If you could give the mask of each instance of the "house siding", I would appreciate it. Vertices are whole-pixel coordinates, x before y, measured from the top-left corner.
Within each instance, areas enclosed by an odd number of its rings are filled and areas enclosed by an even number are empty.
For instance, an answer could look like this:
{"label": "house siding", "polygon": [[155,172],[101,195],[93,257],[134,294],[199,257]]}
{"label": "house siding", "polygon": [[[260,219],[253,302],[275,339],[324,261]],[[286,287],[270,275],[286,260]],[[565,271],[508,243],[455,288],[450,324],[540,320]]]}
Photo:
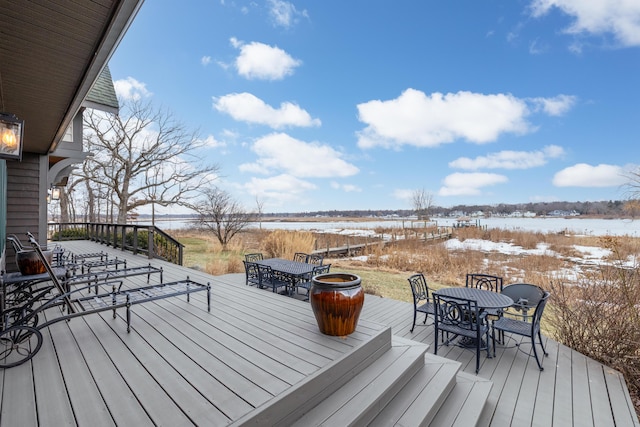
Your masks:
{"label": "house siding", "polygon": [[[21,162],[7,161],[7,214],[6,231],[7,235],[14,234],[24,243],[26,239],[26,231],[31,232],[41,244],[46,244],[46,170],[47,156],[29,153],[23,153],[23,158]],[[15,253],[11,245],[6,245],[6,252],[5,271],[10,272],[17,271],[17,266],[15,262]]]}

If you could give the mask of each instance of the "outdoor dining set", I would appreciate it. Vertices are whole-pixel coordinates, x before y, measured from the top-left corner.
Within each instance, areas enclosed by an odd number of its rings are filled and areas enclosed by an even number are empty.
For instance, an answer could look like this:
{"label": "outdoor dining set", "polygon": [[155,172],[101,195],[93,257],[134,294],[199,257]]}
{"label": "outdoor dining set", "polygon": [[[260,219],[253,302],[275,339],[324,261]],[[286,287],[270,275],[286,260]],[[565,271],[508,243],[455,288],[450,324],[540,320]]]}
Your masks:
{"label": "outdoor dining set", "polygon": [[312,277],[329,272],[332,264],[324,264],[324,255],[296,252],[292,259],[276,258],[264,258],[263,253],[256,253],[246,254],[244,262],[246,278],[246,284],[285,294],[289,296],[304,295],[308,299]]}
{"label": "outdoor dining set", "polygon": [[[547,355],[540,330],[540,322],[550,293],[533,284],[519,283],[503,286],[503,278],[498,276],[472,273],[466,275],[465,287],[450,287],[431,292],[423,274],[419,273],[408,277],[412,292],[414,305],[413,322],[411,332],[415,329],[418,314],[424,314],[423,325],[431,315],[435,331],[434,351],[436,355],[440,344],[448,345],[452,343],[476,350],[476,374],[479,370],[481,350],[485,350],[489,358],[496,354],[496,343],[505,344],[505,333],[529,338],[539,370],[543,370],[542,355]],[[541,347],[542,354],[538,353],[537,345]],[[516,342],[515,347],[519,347],[520,343]]]}

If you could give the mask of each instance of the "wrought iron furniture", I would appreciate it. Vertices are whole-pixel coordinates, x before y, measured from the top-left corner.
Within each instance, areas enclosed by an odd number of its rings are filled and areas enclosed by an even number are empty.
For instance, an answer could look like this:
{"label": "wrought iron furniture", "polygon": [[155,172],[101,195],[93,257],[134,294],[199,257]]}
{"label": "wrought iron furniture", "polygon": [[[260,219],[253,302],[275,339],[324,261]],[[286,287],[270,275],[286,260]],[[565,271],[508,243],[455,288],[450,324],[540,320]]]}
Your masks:
{"label": "wrought iron furniture", "polygon": [[314,265],[280,258],[270,258],[255,262],[259,265],[271,267],[275,275],[281,280],[289,284],[288,290],[290,295],[292,295],[298,283],[302,281],[313,271]]}
{"label": "wrought iron furniture", "polygon": [[540,321],[550,294],[549,292],[545,292],[543,296],[537,303],[531,322],[509,318],[504,316],[493,322],[492,329],[492,336],[494,343],[494,356],[495,354],[495,331],[499,331],[518,335],[530,338],[532,347],[539,369],[544,370],[541,359],[536,348],[536,337],[544,355],[549,356],[542,341],[542,336],[540,330]]}
{"label": "wrought iron furniture", "polygon": [[306,263],[308,258],[308,253],[296,252],[293,257],[293,261],[304,263]]}
{"label": "wrought iron furniture", "polygon": [[[37,291],[34,297],[40,305],[25,304],[8,308],[2,311],[0,319],[0,368],[8,368],[22,364],[33,357],[41,348],[43,340],[42,329],[61,321],[66,321],[89,314],[112,310],[114,319],[118,308],[126,308],[127,332],[130,332],[131,314],[131,306],[137,304],[180,295],[186,295],[189,302],[190,293],[207,290],[207,310],[210,311],[210,284],[204,285],[188,279],[169,283],[126,289],[122,289],[123,282],[109,282],[112,286],[112,292],[90,295],[90,289],[94,284],[68,291],[56,275],[33,236],[29,235],[31,244],[45,266],[50,279],[53,284]],[[46,313],[46,321],[39,325],[40,315]],[[66,310],[48,310],[55,307]]]}
{"label": "wrought iron furniture", "polygon": [[317,265],[322,265],[324,260],[324,255],[320,254],[309,254],[306,261],[307,263]]}
{"label": "wrought iron furniture", "polygon": [[277,292],[281,288],[285,288],[286,293],[289,293],[289,289],[290,283],[287,281],[282,279],[279,275],[274,273],[274,271],[271,266],[260,264],[254,264],[257,266],[259,281],[258,288],[271,288],[272,292]]}
{"label": "wrought iron furniture", "polygon": [[261,253],[248,253],[250,254],[245,254],[245,261],[248,262],[255,262],[263,259],[263,254]]}
{"label": "wrought iron furniture", "polygon": [[538,303],[544,296],[544,290],[538,286],[532,284],[520,283],[505,286],[501,293],[512,298],[514,302],[514,304],[503,311],[503,315],[507,315],[518,318],[521,320],[528,321],[529,317],[529,311],[534,310]]}
{"label": "wrought iron furniture", "polygon": [[260,283],[260,278],[259,274],[258,265],[254,262],[243,261],[245,268],[246,285],[251,286],[255,286],[259,287]]}
{"label": "wrought iron furniture", "polygon": [[466,281],[465,286],[469,288],[483,289],[495,292],[501,292],[503,288],[503,278],[498,276],[485,274],[474,273],[466,274]]}
{"label": "wrought iron furniture", "polygon": [[314,266],[313,271],[309,274],[302,280],[296,284],[296,293],[300,287],[301,288],[305,289],[306,293],[306,301],[309,297],[309,291],[312,285],[312,278],[317,275],[322,274],[329,273],[330,271],[331,264],[324,264],[322,265]]}
{"label": "wrought iron furniture", "polygon": [[481,348],[484,336],[486,344],[487,357],[491,357],[489,346],[489,332],[490,328],[486,318],[486,312],[481,311],[477,301],[458,297],[441,295],[436,291],[433,295],[435,306],[435,342],[434,355],[438,350],[439,332],[446,332],[447,336],[446,346],[449,342],[449,335],[466,337],[472,339],[475,344],[476,356],[476,373],[479,373]]}
{"label": "wrought iron furniture", "polygon": [[426,324],[427,318],[430,315],[435,316],[435,308],[432,297],[430,295],[428,286],[425,278],[422,272],[411,276],[407,279],[410,285],[413,297],[414,309],[413,323],[410,331],[413,332],[415,327],[418,313],[425,313],[423,324]]}

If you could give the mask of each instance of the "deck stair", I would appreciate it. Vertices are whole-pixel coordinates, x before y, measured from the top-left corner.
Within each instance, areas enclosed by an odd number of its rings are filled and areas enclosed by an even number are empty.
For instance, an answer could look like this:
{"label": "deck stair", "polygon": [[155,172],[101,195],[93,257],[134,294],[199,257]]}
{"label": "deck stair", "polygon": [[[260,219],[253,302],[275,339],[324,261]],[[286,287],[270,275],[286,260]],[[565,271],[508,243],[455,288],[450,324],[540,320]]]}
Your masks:
{"label": "deck stair", "polygon": [[357,352],[344,358],[293,389],[233,424],[236,425],[353,426],[439,426],[476,425],[483,409],[491,387],[491,382],[460,371],[460,363],[428,353],[428,345],[391,335],[387,329],[376,341],[377,351],[370,353],[375,356],[363,360]]}

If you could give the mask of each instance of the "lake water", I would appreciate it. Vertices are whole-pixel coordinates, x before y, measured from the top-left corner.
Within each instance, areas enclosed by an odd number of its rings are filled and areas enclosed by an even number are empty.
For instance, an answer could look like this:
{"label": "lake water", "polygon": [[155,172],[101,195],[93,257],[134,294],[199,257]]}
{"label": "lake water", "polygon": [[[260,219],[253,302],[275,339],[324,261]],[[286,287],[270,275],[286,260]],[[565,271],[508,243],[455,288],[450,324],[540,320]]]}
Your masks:
{"label": "lake water", "polygon": [[[516,230],[538,232],[560,232],[565,231],[576,234],[599,236],[604,235],[627,235],[640,238],[640,220],[618,219],[583,219],[577,218],[493,218],[473,219],[472,222],[491,228],[499,228],[509,230]],[[391,228],[411,227],[412,220],[393,220],[365,221],[307,222],[288,222],[284,221],[256,223],[252,226],[256,228],[271,229],[301,230],[349,234],[368,235],[375,234],[374,230],[380,227]],[[167,230],[187,228],[193,225],[192,221],[176,220],[156,220],[156,224],[159,228]],[[456,223],[456,219],[437,219],[436,223],[440,226],[452,226]],[[413,221],[413,224],[421,224],[423,222]]]}

